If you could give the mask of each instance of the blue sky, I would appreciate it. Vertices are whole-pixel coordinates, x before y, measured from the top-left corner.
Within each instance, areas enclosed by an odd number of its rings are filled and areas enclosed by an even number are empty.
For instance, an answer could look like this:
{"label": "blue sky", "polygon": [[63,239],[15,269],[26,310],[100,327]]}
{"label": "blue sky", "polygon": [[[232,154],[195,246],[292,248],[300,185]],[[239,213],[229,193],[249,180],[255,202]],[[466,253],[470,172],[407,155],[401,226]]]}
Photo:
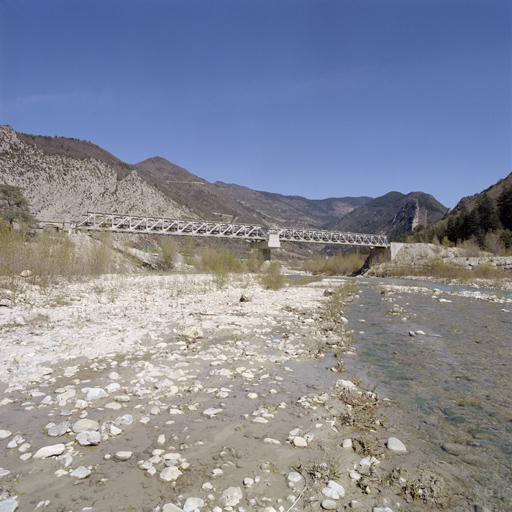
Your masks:
{"label": "blue sky", "polygon": [[374,197],[396,190],[405,193],[422,190],[451,208],[463,196],[481,191],[511,173],[512,107],[512,2],[506,0],[203,0],[0,0],[0,122],[26,133],[72,137],[92,141],[130,164],[158,155],[207,180],[235,183],[255,189],[316,198],[368,195]]}

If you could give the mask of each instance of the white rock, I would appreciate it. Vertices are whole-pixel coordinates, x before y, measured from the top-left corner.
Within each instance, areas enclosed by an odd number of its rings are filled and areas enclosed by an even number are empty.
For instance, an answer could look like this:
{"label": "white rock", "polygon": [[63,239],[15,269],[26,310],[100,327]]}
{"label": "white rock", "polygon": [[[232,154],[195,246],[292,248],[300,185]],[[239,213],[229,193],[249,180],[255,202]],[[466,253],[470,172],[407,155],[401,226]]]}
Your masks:
{"label": "white rock", "polygon": [[329,480],[327,487],[332,489],[337,492],[337,493],[341,498],[345,496],[345,488],[340,484],[336,482],[331,480],[330,482]]}
{"label": "white rock", "polygon": [[0,501],[0,512],[12,512],[16,511],[18,507],[18,503],[16,499],[12,498],[6,500]]}
{"label": "white rock", "polygon": [[95,446],[101,443],[101,434],[97,431],[82,431],[77,435],[76,439],[81,446]]}
{"label": "white rock", "polygon": [[373,507],[372,510],[372,512],[393,512],[393,510],[388,507]]}
{"label": "white rock", "polygon": [[329,487],[326,487],[322,489],[322,493],[326,498],[334,500],[338,500],[340,497],[340,496],[337,491]]}
{"label": "white rock", "polygon": [[124,461],[129,460],[132,456],[133,453],[130,451],[117,451],[114,456],[117,460]]}
{"label": "white rock", "polygon": [[264,424],[268,423],[268,420],[262,417],[255,417],[252,422],[255,423]]}
{"label": "white rock", "polygon": [[97,430],[99,427],[99,423],[96,421],[91,419],[85,418],[74,423],[72,428],[73,432],[77,433],[77,434],[84,431],[90,431]]}
{"label": "white rock", "polygon": [[204,505],[204,500],[200,498],[194,497],[189,497],[185,502],[183,509],[184,512],[193,512],[194,510],[202,508]]}
{"label": "white rock", "polygon": [[7,430],[0,430],[0,440],[3,440],[11,436],[12,434],[12,432]]}
{"label": "white rock", "polygon": [[162,434],[158,437],[157,442],[157,444],[161,446],[162,446],[166,443],[166,439],[164,434]]}
{"label": "white rock", "polygon": [[115,425],[119,426],[122,425],[131,425],[133,422],[133,416],[129,414],[126,414],[126,415],[119,417],[115,420]]}
{"label": "white rock", "polygon": [[119,373],[115,371],[113,371],[109,373],[109,378],[112,380],[118,380],[120,377]]}
{"label": "white rock", "polygon": [[247,397],[251,400],[254,400],[258,398],[258,394],[253,392],[249,393],[248,393]]}
{"label": "white rock", "polygon": [[88,407],[88,402],[82,399],[78,399],[75,403],[75,408],[80,410],[85,409]]}
{"label": "white rock", "polygon": [[387,442],[386,445],[388,449],[396,453],[407,453],[407,450],[404,444],[398,439],[394,437],[390,437]]}
{"label": "white rock", "polygon": [[351,470],[349,473],[349,477],[352,479],[357,481],[361,479],[362,478],[361,474],[354,470]]}
{"label": "white rock", "polygon": [[96,387],[97,388],[85,388],[87,389],[86,393],[85,398],[86,401],[90,401],[108,397],[107,393],[104,389]]}
{"label": "white rock", "polygon": [[292,439],[292,444],[296,447],[307,447],[307,441],[303,437],[297,436]]}
{"label": "white rock", "polygon": [[171,503],[167,504],[166,503],[163,507],[162,512],[182,512],[182,509],[175,505]]}
{"label": "white rock", "polygon": [[122,433],[122,430],[117,427],[114,425],[110,425],[109,428],[109,434],[112,436],[116,436]]}
{"label": "white rock", "polygon": [[174,466],[169,466],[171,467],[166,467],[160,474],[160,479],[165,482],[167,482],[176,481],[182,474],[182,473],[179,469]]}
{"label": "white rock", "polygon": [[353,447],[352,439],[348,438],[348,439],[343,440],[342,447],[346,449],[349,449]]}
{"label": "white rock", "polygon": [[65,449],[65,445],[61,443],[47,446],[40,449],[34,454],[33,459],[43,459],[48,457],[61,455]]}
{"label": "white rock", "polygon": [[122,405],[116,402],[110,402],[104,405],[105,408],[111,410],[118,410],[122,408]]}
{"label": "white rock", "polygon": [[324,510],[336,510],[337,508],[337,502],[330,499],[326,499],[322,501],[321,506]]}
{"label": "white rock", "polygon": [[70,423],[66,421],[56,425],[54,425],[49,428],[47,432],[48,436],[53,437],[57,437],[66,434],[70,424]]}
{"label": "white rock", "polygon": [[224,491],[223,491],[222,495],[220,499],[221,504],[225,507],[231,506],[232,507],[236,506],[241,501],[243,497],[243,493],[241,488],[237,487],[230,487]]}
{"label": "white rock", "polygon": [[189,326],[182,331],[182,335],[189,338],[196,339],[203,338],[204,336],[202,329],[198,326]]}
{"label": "white rock", "polygon": [[245,487],[252,487],[250,486],[254,485],[254,480],[252,478],[248,477],[246,478],[244,478],[243,483]]}
{"label": "white rock", "polygon": [[297,483],[301,481],[303,477],[302,476],[300,473],[296,472],[291,472],[287,477],[288,481],[293,483]]}
{"label": "white rock", "polygon": [[116,382],[112,382],[114,383],[111,383],[105,388],[107,392],[109,394],[118,392],[121,388],[120,384]]}
{"label": "white rock", "polygon": [[222,412],[222,409],[210,408],[209,408],[204,411],[203,412],[202,414],[211,418],[212,417],[216,416],[218,413]]}
{"label": "white rock", "polygon": [[83,466],[79,466],[79,467],[72,471],[70,474],[71,477],[77,479],[81,480],[86,478],[90,476],[91,472],[91,470],[90,469]]}

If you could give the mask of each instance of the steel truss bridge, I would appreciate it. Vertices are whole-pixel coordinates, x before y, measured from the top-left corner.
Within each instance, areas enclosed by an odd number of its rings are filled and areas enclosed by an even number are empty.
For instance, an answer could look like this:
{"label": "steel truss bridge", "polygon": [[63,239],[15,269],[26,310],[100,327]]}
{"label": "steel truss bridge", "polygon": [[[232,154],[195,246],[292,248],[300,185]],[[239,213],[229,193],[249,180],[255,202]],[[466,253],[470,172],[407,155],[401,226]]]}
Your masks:
{"label": "steel truss bridge", "polygon": [[[90,230],[107,231],[142,234],[179,235],[240,239],[253,242],[266,243],[273,240],[275,244],[281,242],[295,242],[339,245],[381,247],[390,247],[386,235],[378,235],[324,231],[326,230],[296,229],[289,228],[264,230],[261,226],[196,220],[187,220],[117,214],[99,213],[86,213],[75,226],[77,230]],[[269,245],[271,249],[280,245]]]}

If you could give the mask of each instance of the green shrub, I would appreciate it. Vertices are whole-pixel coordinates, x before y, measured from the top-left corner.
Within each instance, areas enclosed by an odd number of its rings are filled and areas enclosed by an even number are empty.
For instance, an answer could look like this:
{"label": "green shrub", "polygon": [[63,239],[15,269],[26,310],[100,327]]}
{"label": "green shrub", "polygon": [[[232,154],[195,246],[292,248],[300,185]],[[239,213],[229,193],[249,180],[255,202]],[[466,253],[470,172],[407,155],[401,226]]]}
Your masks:
{"label": "green shrub", "polygon": [[174,237],[170,236],[163,236],[160,241],[160,251],[162,259],[162,265],[164,270],[171,270],[174,266],[174,259],[178,251],[178,245]]}
{"label": "green shrub", "polygon": [[285,278],[281,271],[281,265],[277,262],[271,262],[266,272],[262,276],[261,282],[263,287],[267,289],[277,290],[283,287],[285,283]]}

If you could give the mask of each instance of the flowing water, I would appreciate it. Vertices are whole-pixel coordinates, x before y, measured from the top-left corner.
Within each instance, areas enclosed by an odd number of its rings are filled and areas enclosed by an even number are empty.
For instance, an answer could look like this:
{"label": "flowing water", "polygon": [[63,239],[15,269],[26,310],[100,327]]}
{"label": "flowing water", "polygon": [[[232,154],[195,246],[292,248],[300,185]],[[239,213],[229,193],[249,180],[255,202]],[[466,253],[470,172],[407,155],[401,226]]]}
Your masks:
{"label": "flowing water", "polygon": [[[371,387],[376,386],[380,396],[390,398],[395,404],[390,422],[394,423],[406,442],[436,461],[443,461],[467,493],[494,511],[512,511],[512,305],[494,303],[449,296],[449,302],[441,302],[430,294],[394,293],[363,284],[359,297],[345,313],[354,331],[356,356],[348,357],[347,372],[360,378]],[[426,334],[410,336],[408,332],[421,330]]]}

